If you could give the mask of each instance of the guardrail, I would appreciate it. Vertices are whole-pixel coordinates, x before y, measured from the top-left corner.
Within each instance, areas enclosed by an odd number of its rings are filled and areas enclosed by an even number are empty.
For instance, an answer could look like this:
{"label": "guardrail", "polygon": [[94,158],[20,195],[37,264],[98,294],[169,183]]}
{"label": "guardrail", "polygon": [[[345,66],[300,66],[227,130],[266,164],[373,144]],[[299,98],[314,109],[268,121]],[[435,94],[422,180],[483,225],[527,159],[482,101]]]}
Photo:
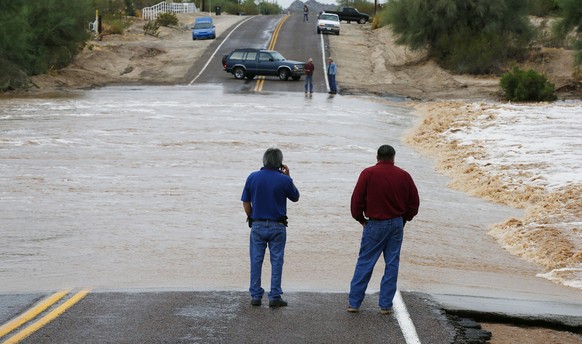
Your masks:
{"label": "guardrail", "polygon": [[150,7],[146,7],[142,9],[142,17],[147,20],[155,20],[158,14],[166,12],[181,13],[193,13],[198,11],[194,3],[175,3],[162,2]]}

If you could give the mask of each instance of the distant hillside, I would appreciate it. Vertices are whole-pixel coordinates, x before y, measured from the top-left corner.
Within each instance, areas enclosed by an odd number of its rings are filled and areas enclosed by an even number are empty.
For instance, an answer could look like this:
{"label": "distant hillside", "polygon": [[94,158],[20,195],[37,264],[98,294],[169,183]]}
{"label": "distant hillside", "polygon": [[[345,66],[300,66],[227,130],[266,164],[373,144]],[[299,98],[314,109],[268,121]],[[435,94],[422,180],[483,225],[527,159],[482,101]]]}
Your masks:
{"label": "distant hillside", "polygon": [[303,6],[307,4],[310,14],[316,14],[322,11],[328,10],[332,11],[337,9],[339,5],[333,4],[323,4],[318,2],[314,0],[309,0],[305,2],[299,0],[295,0],[288,8],[287,11],[295,13],[298,12],[303,12]]}

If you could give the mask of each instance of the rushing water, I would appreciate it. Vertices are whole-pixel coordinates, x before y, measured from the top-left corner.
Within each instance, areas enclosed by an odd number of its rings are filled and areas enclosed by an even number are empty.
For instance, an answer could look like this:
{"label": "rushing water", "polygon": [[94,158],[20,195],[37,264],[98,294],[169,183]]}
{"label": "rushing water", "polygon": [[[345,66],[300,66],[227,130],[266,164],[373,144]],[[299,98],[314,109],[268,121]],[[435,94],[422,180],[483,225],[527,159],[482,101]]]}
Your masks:
{"label": "rushing water", "polygon": [[[390,143],[397,149],[397,164],[412,173],[421,193],[421,212],[407,227],[402,259],[400,288],[411,290],[487,294],[490,289],[507,293],[530,293],[523,281],[535,280],[538,284],[535,293],[560,294],[562,289],[534,276],[537,269],[506,253],[486,233],[490,225],[521,213],[447,189],[445,177],[435,173],[430,159],[401,143],[401,138],[417,119],[408,109],[380,100],[318,94],[306,99],[301,93],[245,94],[225,92],[221,87],[204,85],[193,87],[113,87],[79,93],[73,97],[0,99],[0,292],[17,292],[88,286],[103,289],[183,288],[188,289],[246,289],[248,281],[248,232],[240,197],[246,175],[259,168],[265,148],[279,146],[301,195],[300,202],[287,205],[290,219],[283,285],[285,290],[347,291],[358,250],[361,228],[350,216],[349,199],[360,170],[375,163],[375,151],[380,144]],[[381,271],[377,271],[369,288],[377,290]],[[266,260],[264,270],[268,281],[269,264]]]}

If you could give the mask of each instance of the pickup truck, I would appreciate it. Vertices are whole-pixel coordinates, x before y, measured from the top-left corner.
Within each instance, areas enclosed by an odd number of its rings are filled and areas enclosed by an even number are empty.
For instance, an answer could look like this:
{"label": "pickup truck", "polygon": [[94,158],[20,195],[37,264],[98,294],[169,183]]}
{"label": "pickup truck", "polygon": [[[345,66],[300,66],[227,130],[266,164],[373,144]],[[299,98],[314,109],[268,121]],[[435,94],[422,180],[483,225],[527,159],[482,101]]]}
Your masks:
{"label": "pickup truck", "polygon": [[363,13],[359,12],[356,8],[348,7],[344,7],[339,11],[324,11],[324,13],[328,13],[337,14],[339,17],[340,21],[345,21],[350,24],[352,20],[360,24],[364,24],[369,21],[370,17],[368,14]]}
{"label": "pickup truck", "polygon": [[223,70],[228,73],[232,73],[236,79],[242,79],[246,78],[252,80],[256,75],[269,76],[278,76],[280,80],[286,80],[290,77],[294,80],[299,80],[304,73],[304,68],[305,62],[288,60],[279,53],[275,51],[271,50],[247,48],[236,49],[228,55],[224,55],[222,59]]}
{"label": "pickup truck", "polygon": [[324,32],[330,32],[339,35],[340,33],[340,24],[339,15],[325,12],[320,14],[318,18],[317,25],[317,33],[320,34]]}

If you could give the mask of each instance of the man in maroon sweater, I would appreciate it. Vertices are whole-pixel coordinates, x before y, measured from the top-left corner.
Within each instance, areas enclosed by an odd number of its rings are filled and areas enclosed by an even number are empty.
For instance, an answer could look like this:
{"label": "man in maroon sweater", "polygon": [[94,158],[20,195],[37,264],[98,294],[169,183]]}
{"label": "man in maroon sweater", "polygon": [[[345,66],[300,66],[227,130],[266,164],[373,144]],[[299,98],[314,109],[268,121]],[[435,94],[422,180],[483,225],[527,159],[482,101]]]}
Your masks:
{"label": "man in maroon sweater", "polygon": [[382,314],[391,314],[393,299],[397,289],[397,281],[401,244],[402,246],[404,224],[412,219],[418,212],[420,202],[418,192],[412,177],[405,171],[394,165],[395,149],[389,145],[382,145],[377,152],[377,164],[363,170],[360,175],[351,198],[351,214],[363,227],[363,232],[359,254],[353,278],[350,287],[348,312],[357,313],[364,299],[366,290],[375,265],[382,253],[386,265],[380,288],[379,306]]}

